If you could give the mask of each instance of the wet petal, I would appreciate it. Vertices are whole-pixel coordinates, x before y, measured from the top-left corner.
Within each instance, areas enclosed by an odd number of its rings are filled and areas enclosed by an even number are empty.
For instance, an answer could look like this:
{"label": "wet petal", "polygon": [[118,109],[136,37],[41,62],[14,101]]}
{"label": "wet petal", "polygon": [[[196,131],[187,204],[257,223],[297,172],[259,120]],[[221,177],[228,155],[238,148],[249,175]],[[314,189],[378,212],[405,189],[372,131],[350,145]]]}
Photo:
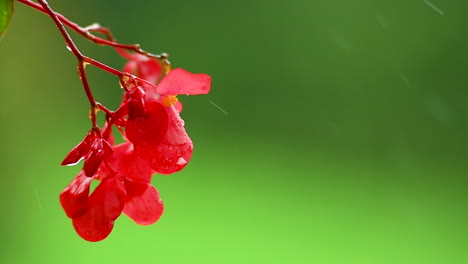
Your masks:
{"label": "wet petal", "polygon": [[97,171],[103,160],[107,159],[111,156],[113,151],[109,144],[105,139],[99,138],[94,141],[88,154],[84,163],[83,170],[86,176],[91,177],[96,174]]}
{"label": "wet petal", "polygon": [[83,171],[80,172],[72,181],[62,192],[60,195],[60,202],[65,212],[69,218],[75,218],[80,216],[84,214],[88,207],[88,199],[90,184],[93,179],[92,177],[86,177]]}
{"label": "wet petal", "polygon": [[160,62],[156,59],[147,57],[143,55],[138,54],[132,58],[134,60],[129,61],[124,67],[123,71],[130,73],[140,78],[147,80],[148,82],[156,84],[160,78],[162,73],[162,66]]}
{"label": "wet petal", "polygon": [[126,193],[123,181],[118,177],[104,179],[91,195],[89,198],[88,209],[84,215],[73,219],[73,225],[77,233],[85,240],[94,242],[105,239],[110,233],[112,231],[115,219],[121,214],[124,206]]}
{"label": "wet petal", "polygon": [[175,108],[179,113],[182,112],[183,108],[183,104],[179,101],[178,100],[174,106]]}
{"label": "wet petal", "polygon": [[179,171],[185,167],[191,158],[193,150],[193,145],[191,140],[187,134],[184,127],[184,122],[180,117],[178,111],[173,107],[166,107],[169,119],[167,131],[161,143],[154,148],[150,149],[140,149],[137,145],[135,147],[139,155],[148,160],[151,168],[157,172],[163,174],[170,174]]}
{"label": "wet petal", "polygon": [[127,104],[129,117],[130,118],[134,119],[140,116],[144,116],[146,111],[145,108],[145,103],[144,99],[145,97],[145,93],[141,87],[134,87],[133,89],[125,94],[125,100]]}
{"label": "wet petal", "polygon": [[114,145],[115,143],[115,139],[112,133],[112,125],[111,125],[106,121],[103,128],[102,129],[103,133],[102,135],[103,139],[107,141],[109,146],[109,147]]}
{"label": "wet petal", "polygon": [[78,163],[87,155],[91,147],[91,145],[95,139],[95,134],[90,131],[91,132],[88,132],[84,140],[81,142],[70,151],[62,162],[61,165],[70,166],[76,165]]}
{"label": "wet petal", "polygon": [[136,184],[132,182],[126,182],[127,200],[124,209],[124,213],[138,224],[143,225],[149,225],[154,223],[159,220],[163,212],[164,208],[163,203],[160,199],[158,191],[150,184]]}
{"label": "wet petal", "polygon": [[[120,107],[116,110],[112,116],[111,120],[110,122],[114,124],[118,127],[125,127],[126,122],[126,118],[125,117],[128,113],[128,107],[127,103],[122,103]],[[111,145],[114,145],[112,142]]]}
{"label": "wet petal", "polygon": [[157,87],[157,91],[159,94],[170,95],[187,94],[191,95],[202,94],[208,94],[210,90],[211,84],[211,77],[206,74],[194,74],[180,68],[176,68],[169,72],[161,81]]}
{"label": "wet petal", "polygon": [[163,139],[164,135],[166,134],[168,123],[168,118],[167,113],[164,106],[156,102],[146,103],[146,113],[141,116],[131,117],[127,120],[126,129],[126,135],[129,140],[137,147],[145,150],[149,148],[153,148],[157,146]]}
{"label": "wet petal", "polygon": [[127,178],[137,182],[148,183],[150,182],[153,171],[146,161],[139,156],[135,154],[133,145],[129,142],[124,142],[124,143],[114,146],[114,153],[112,157],[108,159],[108,161],[111,167]]}

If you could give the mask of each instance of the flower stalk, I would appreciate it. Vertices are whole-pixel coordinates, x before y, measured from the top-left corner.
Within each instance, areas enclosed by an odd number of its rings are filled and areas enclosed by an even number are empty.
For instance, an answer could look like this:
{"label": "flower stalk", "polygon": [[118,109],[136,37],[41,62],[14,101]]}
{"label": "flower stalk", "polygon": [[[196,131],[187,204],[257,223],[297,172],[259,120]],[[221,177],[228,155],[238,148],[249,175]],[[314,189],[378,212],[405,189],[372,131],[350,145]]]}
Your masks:
{"label": "flower stalk", "polygon": [[[164,207],[158,192],[151,183],[151,178],[155,173],[172,174],[181,170],[187,165],[191,158],[193,150],[193,144],[184,127],[185,122],[181,118],[182,105],[176,96],[180,94],[188,95],[205,94],[209,93],[211,86],[211,77],[205,74],[194,74],[180,68],[172,69],[167,54],[155,55],[144,51],[138,44],[132,45],[119,44],[108,29],[97,24],[81,27],[53,10],[46,0],[37,0],[38,3],[28,0],[16,0],[24,4],[48,15],[59,30],[68,48],[77,59],[79,77],[90,105],[89,115],[92,125],[84,139],[69,152],[61,164],[67,166],[73,166],[84,160],[82,170],[60,194],[60,202],[66,214],[72,221],[75,231],[86,241],[99,241],[105,239],[112,231],[115,219],[124,213],[138,224],[147,225],[155,223],[162,215]],[[89,64],[117,77],[123,92],[122,102],[117,110],[113,111],[95,100],[86,75],[86,67]],[[128,60],[122,72],[83,54],[75,44],[66,27],[96,44],[113,47],[119,55]],[[112,130],[114,126],[122,134],[124,142],[116,145]],[[97,115],[98,111],[104,111],[106,118],[101,128],[97,123]],[[93,180],[101,181],[95,190],[91,192],[90,185]],[[91,33],[101,33],[105,38],[98,37]]]}

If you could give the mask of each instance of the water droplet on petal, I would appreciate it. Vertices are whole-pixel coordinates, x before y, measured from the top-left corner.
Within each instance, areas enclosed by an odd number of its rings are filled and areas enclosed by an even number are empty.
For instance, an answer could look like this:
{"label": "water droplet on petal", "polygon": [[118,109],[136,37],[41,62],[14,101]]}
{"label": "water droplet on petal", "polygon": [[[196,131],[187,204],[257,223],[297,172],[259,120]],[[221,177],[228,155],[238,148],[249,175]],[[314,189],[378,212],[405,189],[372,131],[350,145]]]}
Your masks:
{"label": "water droplet on petal", "polygon": [[182,155],[182,151],[179,149],[176,150],[176,155],[177,157],[181,157]]}
{"label": "water droplet on petal", "polygon": [[182,166],[188,163],[187,162],[183,157],[182,157],[180,157],[176,164]]}

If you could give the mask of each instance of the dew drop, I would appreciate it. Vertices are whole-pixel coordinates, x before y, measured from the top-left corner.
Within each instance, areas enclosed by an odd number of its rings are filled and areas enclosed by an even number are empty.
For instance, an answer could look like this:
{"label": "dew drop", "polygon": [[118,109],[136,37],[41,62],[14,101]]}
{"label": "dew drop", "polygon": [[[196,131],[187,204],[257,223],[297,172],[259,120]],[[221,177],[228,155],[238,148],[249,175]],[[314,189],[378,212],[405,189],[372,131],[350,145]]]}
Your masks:
{"label": "dew drop", "polygon": [[188,163],[187,162],[183,157],[182,157],[180,157],[176,164],[182,166]]}

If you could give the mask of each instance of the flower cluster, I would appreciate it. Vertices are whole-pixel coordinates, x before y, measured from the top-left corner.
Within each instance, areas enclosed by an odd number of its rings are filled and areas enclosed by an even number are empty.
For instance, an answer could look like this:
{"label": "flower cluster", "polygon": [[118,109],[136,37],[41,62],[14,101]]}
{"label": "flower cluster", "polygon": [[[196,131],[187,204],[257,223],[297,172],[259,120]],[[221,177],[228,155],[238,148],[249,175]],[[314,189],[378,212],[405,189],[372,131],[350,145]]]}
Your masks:
{"label": "flower cluster", "polygon": [[[123,100],[118,110],[112,112],[99,104],[99,109],[106,112],[106,122],[102,128],[95,126],[87,134],[83,141],[71,150],[61,165],[74,165],[84,160],[83,168],[67,187],[61,192],[60,201],[67,216],[71,218],[76,232],[84,239],[90,241],[99,241],[107,237],[113,229],[114,222],[122,212],[138,224],[147,225],[155,223],[162,215],[164,208],[158,192],[151,184],[151,178],[155,173],[172,174],[184,168],[192,157],[193,145],[184,128],[184,122],[180,116],[182,105],[178,100],[177,95],[182,94],[192,95],[199,94],[207,94],[210,90],[211,78],[205,74],[194,74],[179,68],[168,70],[157,59],[136,53],[130,54],[125,54],[129,60],[124,68],[120,83],[124,90]],[[113,136],[113,127],[122,134],[125,142],[115,145]],[[90,184],[93,180],[101,181],[90,195]]]}

